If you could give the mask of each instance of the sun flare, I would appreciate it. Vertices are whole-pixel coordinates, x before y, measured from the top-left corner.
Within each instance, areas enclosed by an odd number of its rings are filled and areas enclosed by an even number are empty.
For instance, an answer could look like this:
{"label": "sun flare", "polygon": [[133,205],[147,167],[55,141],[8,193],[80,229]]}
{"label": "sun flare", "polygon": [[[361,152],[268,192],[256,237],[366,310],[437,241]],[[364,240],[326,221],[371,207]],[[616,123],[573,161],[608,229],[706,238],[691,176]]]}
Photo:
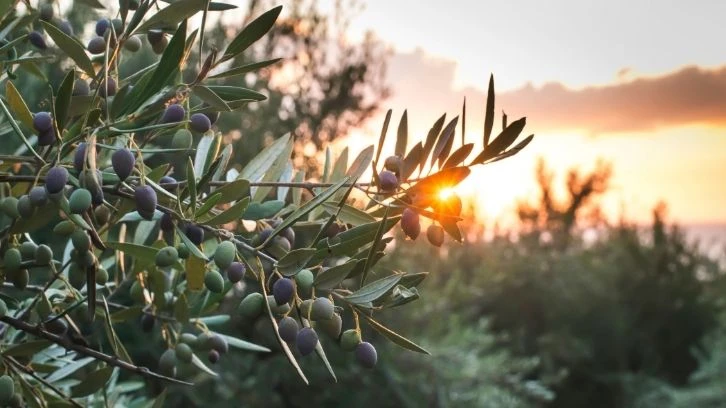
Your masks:
{"label": "sun flare", "polygon": [[449,187],[445,187],[438,191],[438,198],[443,201],[445,201],[449,199],[455,192],[453,188]]}

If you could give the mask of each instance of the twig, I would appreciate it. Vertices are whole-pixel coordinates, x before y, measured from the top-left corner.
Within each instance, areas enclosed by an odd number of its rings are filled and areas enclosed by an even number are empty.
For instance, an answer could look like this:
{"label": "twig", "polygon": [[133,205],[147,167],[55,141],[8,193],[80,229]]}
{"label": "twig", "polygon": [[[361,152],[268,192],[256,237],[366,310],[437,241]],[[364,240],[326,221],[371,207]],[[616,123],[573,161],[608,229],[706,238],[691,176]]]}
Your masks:
{"label": "twig", "polygon": [[85,346],[73,343],[70,339],[53,334],[41,328],[9,316],[3,316],[0,320],[16,329],[35,336],[43,338],[65,348],[65,349],[75,351],[80,354],[91,357],[104,362],[112,366],[138,374],[144,377],[151,378],[177,384],[189,385],[193,385],[193,383],[188,382],[168,377],[154,372],[145,367],[141,367],[122,360],[114,356],[108,355]]}

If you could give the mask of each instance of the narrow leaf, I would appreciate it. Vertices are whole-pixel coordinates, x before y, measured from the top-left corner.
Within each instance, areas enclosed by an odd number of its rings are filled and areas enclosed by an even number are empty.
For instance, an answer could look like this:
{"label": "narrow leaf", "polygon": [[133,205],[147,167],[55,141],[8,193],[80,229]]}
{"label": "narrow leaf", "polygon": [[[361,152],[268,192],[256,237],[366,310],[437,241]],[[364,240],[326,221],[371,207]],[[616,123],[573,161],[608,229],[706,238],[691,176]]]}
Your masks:
{"label": "narrow leaf", "polygon": [[454,117],[447,125],[442,132],[433,151],[430,164],[433,166],[434,162],[438,160],[440,166],[446,158],[451,148],[453,142],[453,138],[458,121],[458,117]]}
{"label": "narrow leaf", "polygon": [[446,161],[442,167],[444,169],[446,168],[455,167],[464,161],[470,154],[474,146],[473,142],[463,145],[453,153],[451,155]]}
{"label": "narrow leaf", "polygon": [[[420,166],[422,170],[436,142],[443,127],[446,118],[446,114],[443,114],[432,126],[429,131],[425,142],[423,146],[421,157]],[[433,159],[430,161],[433,163]]]}
{"label": "narrow leaf", "polygon": [[259,39],[272,28],[282,9],[282,6],[277,6],[261,15],[245,27],[232,41],[227,48],[220,62],[230,59],[246,50],[251,45]]}
{"label": "narrow leaf", "polygon": [[406,338],[386,327],[369,316],[364,313],[359,314],[377,331],[394,343],[406,349],[417,352],[431,355],[428,351]]}
{"label": "narrow leaf", "polygon": [[76,39],[67,35],[55,26],[45,21],[40,20],[45,30],[53,40],[76,64],[80,68],[87,74],[92,77],[95,77],[95,73],[92,62],[86,53],[85,47]]}
{"label": "narrow leaf", "polygon": [[485,151],[489,143],[489,142],[493,126],[494,119],[495,105],[495,97],[494,84],[493,73],[490,77],[488,88],[487,103],[486,101],[485,115],[484,136],[483,141],[484,149]]}
{"label": "narrow leaf", "polygon": [[359,289],[350,295],[344,297],[344,300],[352,304],[363,304],[374,301],[385,294],[397,284],[401,278],[401,274],[394,274],[372,282]]}
{"label": "narrow leaf", "polygon": [[407,110],[405,110],[400,120],[398,129],[397,133],[397,137],[395,149],[395,155],[402,158],[406,155],[405,154],[407,145],[408,133],[407,114]]}
{"label": "narrow leaf", "polygon": [[346,279],[357,263],[362,261],[354,260],[349,260],[348,262],[325,269],[318,273],[314,281],[314,286],[318,289],[322,289],[324,290],[336,288],[344,279]]}
{"label": "narrow leaf", "polygon": [[298,249],[295,249],[289,252],[277,261],[277,270],[285,276],[292,276],[304,268],[312,257],[316,254],[316,249],[312,248],[302,248]]}
{"label": "narrow leaf", "polygon": [[245,74],[249,72],[255,71],[266,67],[274,64],[282,60],[282,58],[277,58],[269,60],[247,64],[213,75],[208,78],[211,79],[222,78]]}
{"label": "narrow leaf", "polygon": [[204,222],[204,224],[209,225],[220,225],[235,221],[242,219],[247,209],[250,202],[249,197],[245,197],[226,210],[210,219]]}

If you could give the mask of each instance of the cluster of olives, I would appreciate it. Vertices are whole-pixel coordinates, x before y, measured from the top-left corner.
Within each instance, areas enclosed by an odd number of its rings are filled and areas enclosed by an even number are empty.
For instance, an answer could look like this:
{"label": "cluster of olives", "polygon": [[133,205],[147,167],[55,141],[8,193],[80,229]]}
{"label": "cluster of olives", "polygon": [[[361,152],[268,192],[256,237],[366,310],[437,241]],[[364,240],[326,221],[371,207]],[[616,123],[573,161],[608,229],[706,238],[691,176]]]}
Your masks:
{"label": "cluster of olives", "polygon": [[[269,242],[265,246],[263,250],[272,256],[279,259],[292,249],[295,244],[295,233],[293,229],[289,227],[284,229]],[[270,236],[274,228],[275,228],[282,222],[278,218],[269,222],[269,226],[264,228],[253,238],[252,243],[258,247],[264,244]]]}
{"label": "cluster of olives", "polygon": [[191,363],[195,352],[206,352],[208,360],[211,364],[216,364],[222,355],[227,353],[229,349],[227,341],[222,337],[216,334],[207,332],[204,332],[196,336],[191,333],[182,333],[179,337],[175,348],[165,350],[160,357],[158,364],[158,371],[163,375],[170,377],[175,377],[179,362],[187,364]]}
{"label": "cluster of olives", "polygon": [[[338,342],[343,349],[349,351],[355,350],[356,359],[366,368],[372,368],[376,365],[377,355],[375,349],[370,343],[362,342],[359,331],[353,329],[342,331],[343,321],[333,302],[328,297],[311,297],[314,278],[313,272],[307,269],[303,269],[292,278],[282,277],[276,280],[272,286],[272,294],[265,298],[262,294],[255,292],[249,294],[241,301],[238,310],[244,319],[254,320],[264,312],[266,302],[273,314],[280,317],[277,323],[277,330],[281,339],[287,343],[293,345],[301,356],[307,356],[315,350],[319,343],[318,331],[322,332]],[[297,314],[297,320],[291,314],[294,310]],[[300,301],[299,296],[308,298]],[[300,325],[298,321],[307,323]]]}
{"label": "cluster of olives", "polygon": [[20,394],[15,392],[15,386],[13,378],[6,374],[7,375],[0,376],[0,405],[4,406],[15,407],[22,407],[23,403],[22,398]]}
{"label": "cluster of olives", "polygon": [[[55,18],[52,4],[48,3],[41,3],[38,9],[38,18],[43,21],[45,21],[54,25],[62,32],[69,36],[73,36],[73,29],[68,21]],[[28,39],[31,44],[37,48],[43,50],[47,49],[47,44],[42,33],[38,31],[31,31],[28,35]]]}

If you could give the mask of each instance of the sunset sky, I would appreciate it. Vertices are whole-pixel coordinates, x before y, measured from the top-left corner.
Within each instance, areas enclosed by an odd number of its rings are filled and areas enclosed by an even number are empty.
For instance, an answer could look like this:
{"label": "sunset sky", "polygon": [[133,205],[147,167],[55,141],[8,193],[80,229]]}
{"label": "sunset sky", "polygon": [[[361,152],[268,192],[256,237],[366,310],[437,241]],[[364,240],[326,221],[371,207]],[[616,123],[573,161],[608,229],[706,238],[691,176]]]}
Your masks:
{"label": "sunset sky", "polygon": [[[511,120],[527,115],[526,134],[536,133],[535,140],[520,156],[478,169],[460,191],[475,196],[487,218],[508,216],[516,198],[531,196],[536,190],[532,176],[537,157],[543,156],[560,175],[574,165],[590,170],[599,157],[614,164],[613,189],[604,202],[609,216],[618,217],[624,207],[626,217],[640,221],[649,221],[651,210],[660,199],[668,202],[671,219],[684,223],[726,223],[726,85],[726,25],[719,16],[726,16],[726,1],[633,1],[619,0],[578,2],[561,0],[469,1],[445,2],[408,2],[368,1],[363,12],[352,23],[353,38],[370,29],[395,49],[389,64],[389,80],[394,94],[382,107],[394,109],[395,124],[405,108],[409,113],[409,128],[416,141],[425,135],[432,122],[444,111],[451,117],[460,114],[462,98],[467,97],[467,137],[481,143],[485,91],[490,72],[494,74],[497,93],[497,117],[504,109]],[[374,144],[383,119],[379,117],[361,132]],[[352,146],[362,148],[364,143],[354,140]]]}

